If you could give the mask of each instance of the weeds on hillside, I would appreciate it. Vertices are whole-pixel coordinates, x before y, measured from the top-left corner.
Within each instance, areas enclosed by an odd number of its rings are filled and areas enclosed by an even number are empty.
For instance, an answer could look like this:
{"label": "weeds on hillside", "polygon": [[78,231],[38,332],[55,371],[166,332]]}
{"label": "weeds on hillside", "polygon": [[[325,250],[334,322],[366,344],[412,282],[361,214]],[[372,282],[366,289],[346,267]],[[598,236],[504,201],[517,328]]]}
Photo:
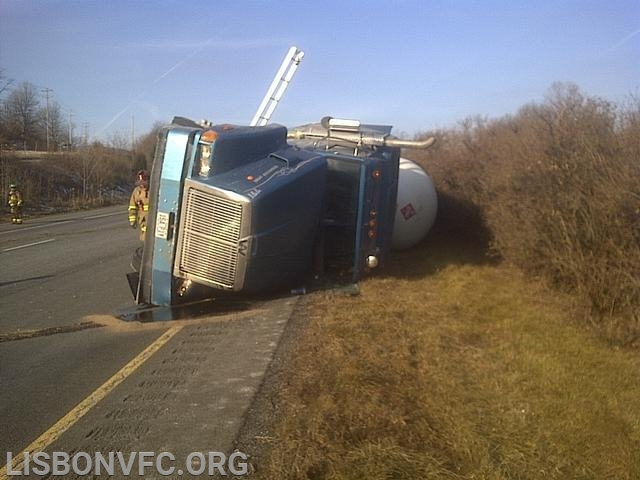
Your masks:
{"label": "weeds on hillside", "polygon": [[128,199],[133,183],[133,176],[131,172],[131,158],[129,153],[97,145],[84,147],[74,152],[50,154],[39,152],[34,153],[31,158],[23,158],[22,152],[8,151],[0,151],[0,193],[5,200],[10,183],[17,183],[25,201],[26,213],[45,213],[101,206],[124,202]]}

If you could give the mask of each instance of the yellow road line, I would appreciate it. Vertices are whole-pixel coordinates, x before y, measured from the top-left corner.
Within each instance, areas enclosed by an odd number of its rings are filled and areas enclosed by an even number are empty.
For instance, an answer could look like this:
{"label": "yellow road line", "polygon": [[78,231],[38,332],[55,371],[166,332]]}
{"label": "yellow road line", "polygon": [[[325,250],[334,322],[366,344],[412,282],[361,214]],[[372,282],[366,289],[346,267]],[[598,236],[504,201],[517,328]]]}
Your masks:
{"label": "yellow road line", "polygon": [[[22,451],[12,460],[11,471],[17,471],[22,469],[24,458],[24,452],[34,453],[42,451],[55,441],[119,384],[130,375],[182,329],[182,326],[174,326],[168,330],[109,379],[100,387],[88,396],[44,433]],[[0,471],[0,480],[7,480],[8,465],[4,465]]]}

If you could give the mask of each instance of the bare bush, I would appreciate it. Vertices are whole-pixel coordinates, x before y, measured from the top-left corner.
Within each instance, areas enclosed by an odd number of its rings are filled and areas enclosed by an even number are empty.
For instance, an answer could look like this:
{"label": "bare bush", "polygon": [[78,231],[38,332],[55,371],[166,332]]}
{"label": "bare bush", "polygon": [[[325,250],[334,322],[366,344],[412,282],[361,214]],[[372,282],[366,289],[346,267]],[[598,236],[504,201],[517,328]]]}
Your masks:
{"label": "bare bush", "polygon": [[98,143],[73,152],[45,155],[39,159],[19,158],[15,152],[0,151],[0,189],[5,200],[9,183],[17,183],[23,195],[27,213],[42,213],[100,206],[126,202],[132,183],[130,153],[109,148]]}
{"label": "bare bush", "polygon": [[640,138],[640,101],[633,99],[621,107],[598,98],[584,96],[575,85],[556,84],[550,90],[544,103],[524,106],[516,115],[494,120],[475,118],[461,123],[458,129],[441,133],[443,138],[439,146],[421,158],[441,189],[478,206],[491,233],[493,247],[502,257],[532,274],[545,276],[559,288],[574,293],[591,307],[594,321],[600,326],[615,329],[611,333],[620,338],[633,339],[640,330],[637,314],[640,306]]}

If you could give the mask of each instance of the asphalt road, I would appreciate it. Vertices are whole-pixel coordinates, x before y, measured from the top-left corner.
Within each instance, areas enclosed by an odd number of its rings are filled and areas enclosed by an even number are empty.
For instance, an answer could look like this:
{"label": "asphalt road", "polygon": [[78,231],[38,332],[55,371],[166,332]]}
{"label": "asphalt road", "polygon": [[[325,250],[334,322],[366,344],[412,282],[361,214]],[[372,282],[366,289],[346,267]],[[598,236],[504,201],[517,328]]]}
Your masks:
{"label": "asphalt road", "polygon": [[121,206],[28,220],[22,225],[0,224],[0,334],[20,329],[32,329],[66,325],[79,321],[83,316],[98,313],[112,313],[114,306],[131,303],[132,299],[127,283],[123,278],[128,271],[132,253],[139,244],[136,233],[128,227],[126,207]]}
{"label": "asphalt road", "polygon": [[[139,244],[136,233],[127,226],[125,206],[27,220],[22,226],[0,223],[0,341],[0,408],[0,468],[4,465],[9,451],[15,456],[38,438],[44,451],[85,452],[173,452],[178,467],[190,452],[229,452],[244,415],[258,389],[295,304],[295,298],[281,298],[229,312],[215,306],[196,319],[175,322],[129,323],[116,320],[113,312],[133,303],[126,279],[132,252]],[[86,411],[76,410],[89,399],[92,403]],[[115,387],[103,388],[117,376]],[[144,350],[151,348],[158,350],[145,356]]]}

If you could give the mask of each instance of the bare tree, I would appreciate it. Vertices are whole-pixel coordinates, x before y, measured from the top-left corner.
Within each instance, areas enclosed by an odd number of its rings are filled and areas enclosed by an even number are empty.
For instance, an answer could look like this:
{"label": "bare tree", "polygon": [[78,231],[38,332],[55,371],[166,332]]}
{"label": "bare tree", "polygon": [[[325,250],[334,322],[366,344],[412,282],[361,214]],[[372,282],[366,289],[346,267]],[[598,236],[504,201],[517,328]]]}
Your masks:
{"label": "bare tree", "polygon": [[100,151],[103,147],[97,142],[93,144],[83,147],[80,152],[78,174],[82,183],[82,199],[84,203],[89,199],[91,187],[92,186],[91,179],[94,175],[94,173],[99,164],[100,158]]}
{"label": "bare tree", "polygon": [[37,134],[39,98],[36,87],[32,84],[28,82],[24,82],[10,93],[5,103],[5,112],[8,132],[14,140],[18,140],[22,143],[22,147],[26,149],[29,142],[35,143]]}
{"label": "bare tree", "polygon": [[68,127],[62,114],[61,106],[56,101],[50,101],[47,114],[46,108],[41,108],[38,113],[38,136],[46,142],[47,128],[47,121],[48,123],[48,134],[51,142],[55,150],[60,145],[67,142],[68,132]]}
{"label": "bare tree", "polygon": [[0,99],[6,90],[7,91],[13,83],[13,79],[11,79],[5,75],[4,70],[5,69],[0,69]]}
{"label": "bare tree", "polygon": [[119,150],[128,151],[131,146],[129,138],[128,139],[127,134],[120,131],[117,131],[110,134],[107,142],[107,146],[114,149]]}
{"label": "bare tree", "polygon": [[153,162],[156,144],[158,139],[158,135],[164,124],[156,121],[152,127],[151,131],[139,137],[136,143],[136,161],[134,166],[134,170],[143,169],[143,168],[150,169]]}

